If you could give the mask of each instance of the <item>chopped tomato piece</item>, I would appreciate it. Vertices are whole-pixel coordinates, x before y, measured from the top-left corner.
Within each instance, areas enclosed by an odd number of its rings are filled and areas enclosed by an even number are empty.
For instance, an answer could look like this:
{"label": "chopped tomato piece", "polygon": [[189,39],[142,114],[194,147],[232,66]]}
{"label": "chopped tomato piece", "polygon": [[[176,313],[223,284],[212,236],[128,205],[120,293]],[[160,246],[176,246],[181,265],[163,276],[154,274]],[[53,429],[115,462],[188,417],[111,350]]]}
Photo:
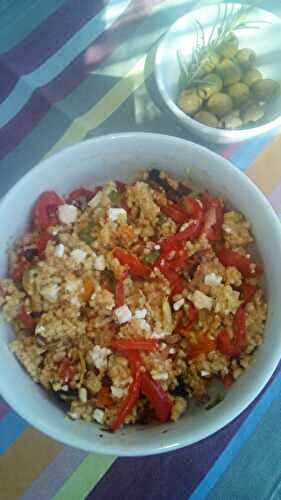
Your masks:
{"label": "chopped tomato piece", "polygon": [[171,294],[174,295],[178,294],[182,292],[185,286],[185,283],[182,277],[175,271],[170,267],[169,262],[166,261],[160,257],[155,263],[155,267],[158,267],[161,272],[167,279],[170,283],[171,287]]}
{"label": "chopped tomato piece", "polygon": [[33,208],[32,213],[32,219],[33,227],[39,230],[46,229],[50,226],[58,224],[57,210],[58,206],[64,204],[64,200],[53,191],[46,191],[40,195]]}
{"label": "chopped tomato piece", "polygon": [[166,205],[161,205],[161,212],[162,212],[171,219],[178,224],[182,224],[188,221],[190,217],[189,216],[181,207],[174,203],[171,202]]}
{"label": "chopped tomato piece", "polygon": [[262,270],[261,266],[256,264],[251,261],[251,259],[243,255],[236,251],[223,247],[218,253],[218,257],[221,263],[226,267],[234,266],[239,270],[244,277],[252,277],[262,273]]}
{"label": "chopped tomato piece", "polygon": [[24,327],[28,330],[33,330],[35,326],[35,322],[30,313],[28,312],[27,311],[24,305],[23,305],[17,319],[20,320]]}
{"label": "chopped tomato piece", "polygon": [[97,395],[96,404],[99,407],[105,407],[105,408],[113,406],[113,401],[111,395],[110,388],[106,386],[103,386],[100,390]]}
{"label": "chopped tomato piece", "polygon": [[250,303],[253,299],[257,290],[257,287],[249,284],[248,283],[244,283],[241,288],[242,288],[242,293],[244,301],[244,304],[246,304]]}
{"label": "chopped tomato piece", "polygon": [[60,364],[58,371],[59,378],[60,378],[62,382],[67,383],[71,382],[73,379],[76,373],[76,368],[68,357],[64,358]]}
{"label": "chopped tomato piece", "polygon": [[196,341],[196,343],[189,343],[187,351],[187,357],[191,360],[197,357],[202,354],[207,354],[212,351],[216,349],[216,341],[210,338],[206,335],[200,335]]}
{"label": "chopped tomato piece", "polygon": [[128,266],[129,270],[134,276],[141,277],[147,277],[151,274],[151,269],[147,266],[142,263],[137,257],[129,253],[122,249],[117,247],[113,250],[113,254],[119,261],[122,265],[124,265]]}
{"label": "chopped tomato piece", "polygon": [[222,379],[222,381],[225,387],[227,388],[231,386],[234,382],[234,378],[232,374],[230,373],[226,374]]}
{"label": "chopped tomato piece", "polygon": [[171,400],[168,394],[162,387],[159,382],[152,379],[150,375],[147,372],[142,375],[141,382],[141,392],[146,396],[154,410],[157,418],[160,422],[164,423],[168,421],[170,417],[171,413],[172,405]]}
{"label": "chopped tomato piece", "polygon": [[129,351],[130,350],[139,350],[152,351],[158,348],[159,348],[159,344],[158,340],[154,339],[116,339],[112,340],[111,345],[113,349]]}
{"label": "chopped tomato piece", "polygon": [[71,192],[66,199],[66,202],[72,204],[70,203],[76,202],[80,202],[82,198],[83,200],[84,198],[87,202],[88,201],[94,197],[97,192],[97,190],[93,191],[82,187]]}
{"label": "chopped tomato piece", "polygon": [[206,208],[204,216],[204,221],[203,226],[202,233],[204,233],[209,241],[219,241],[222,237],[222,228],[224,220],[224,211],[222,203],[219,200],[208,195],[208,202],[205,201],[205,206]]}

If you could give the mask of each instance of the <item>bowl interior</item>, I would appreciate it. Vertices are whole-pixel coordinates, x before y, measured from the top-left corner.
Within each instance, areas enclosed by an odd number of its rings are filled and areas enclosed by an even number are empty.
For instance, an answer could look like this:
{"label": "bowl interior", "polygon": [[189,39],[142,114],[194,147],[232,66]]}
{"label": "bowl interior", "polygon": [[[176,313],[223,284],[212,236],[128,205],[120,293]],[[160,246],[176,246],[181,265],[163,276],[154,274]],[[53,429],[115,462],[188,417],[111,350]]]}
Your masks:
{"label": "bowl interior", "polygon": [[[178,57],[178,51],[182,54],[184,59],[189,63],[196,38],[196,26],[195,21],[199,22],[204,30],[206,41],[210,35],[219,11],[219,5],[214,5],[207,7],[203,7],[184,16],[174,23],[161,42],[157,50],[155,71],[157,83],[161,94],[168,107],[186,127],[193,128],[195,132],[208,135],[210,139],[219,142],[228,142],[227,137],[236,140],[246,139],[277,126],[280,121],[281,95],[267,106],[266,115],[262,123],[257,126],[241,130],[226,131],[208,127],[194,120],[181,111],[176,104],[179,92],[180,67]],[[281,43],[281,19],[267,11],[255,7],[248,16],[249,20],[257,21],[258,29],[243,29],[237,30],[240,48],[249,47],[253,49],[257,55],[256,65],[265,78],[271,78],[281,83],[280,47]],[[240,4],[229,4],[238,9]]]}
{"label": "bowl interior", "polygon": [[240,413],[255,397],[268,380],[281,357],[280,325],[281,321],[280,301],[281,267],[277,265],[276,255],[281,254],[281,239],[279,221],[266,199],[247,177],[222,158],[204,148],[183,140],[154,134],[123,134],[86,141],[47,160],[28,173],[8,194],[0,204],[1,223],[0,232],[0,276],[6,275],[7,263],[6,247],[23,232],[27,225],[31,206],[39,194],[46,189],[54,189],[63,194],[78,186],[102,183],[110,179],[131,180],[140,169],[154,167],[164,169],[177,176],[184,178],[188,177],[217,194],[222,195],[246,215],[251,222],[261,256],[264,261],[269,312],[264,343],[256,354],[254,363],[229,392],[226,398],[220,405],[209,411],[197,408],[189,412],[176,424],[143,427],[134,426],[123,429],[113,435],[103,431],[98,425],[69,421],[64,418],[63,412],[38,385],[33,382],[9,351],[8,345],[13,336],[11,329],[5,322],[1,322],[0,349],[0,393],[16,411],[38,429],[65,443],[85,450],[117,455],[138,455],[158,453],[193,443],[216,431]]}

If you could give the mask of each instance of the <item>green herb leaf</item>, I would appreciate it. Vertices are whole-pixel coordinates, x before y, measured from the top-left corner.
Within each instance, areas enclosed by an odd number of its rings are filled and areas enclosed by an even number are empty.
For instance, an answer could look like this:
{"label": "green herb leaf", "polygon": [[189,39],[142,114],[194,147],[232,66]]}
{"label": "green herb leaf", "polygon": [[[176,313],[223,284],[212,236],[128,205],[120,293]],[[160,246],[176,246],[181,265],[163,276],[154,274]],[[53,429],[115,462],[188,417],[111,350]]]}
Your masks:
{"label": "green herb leaf", "polygon": [[86,226],[82,228],[78,234],[80,239],[82,240],[90,246],[94,239],[92,233],[92,232],[95,226],[95,222],[91,222],[86,225]]}
{"label": "green herb leaf", "polygon": [[215,399],[208,404],[205,409],[208,410],[212,409],[213,408],[223,401],[224,399],[224,395],[220,394],[218,394]]}
{"label": "green herb leaf", "polygon": [[122,201],[122,194],[117,191],[111,191],[108,195],[113,205],[120,205]]}
{"label": "green herb leaf", "polygon": [[160,252],[156,250],[154,250],[149,253],[149,254],[144,255],[143,259],[142,259],[144,263],[149,265],[153,265],[156,260],[157,260],[160,255]]}

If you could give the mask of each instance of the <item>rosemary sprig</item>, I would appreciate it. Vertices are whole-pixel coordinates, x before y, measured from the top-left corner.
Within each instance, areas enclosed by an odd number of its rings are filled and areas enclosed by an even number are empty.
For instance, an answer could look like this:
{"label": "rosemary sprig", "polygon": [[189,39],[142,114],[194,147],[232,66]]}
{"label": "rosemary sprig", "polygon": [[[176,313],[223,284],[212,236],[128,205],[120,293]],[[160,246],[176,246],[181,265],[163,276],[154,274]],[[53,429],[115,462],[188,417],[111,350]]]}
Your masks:
{"label": "rosemary sprig", "polygon": [[201,82],[200,78],[202,62],[209,57],[221,45],[226,41],[230,34],[237,30],[246,29],[259,29],[259,24],[267,21],[259,21],[247,20],[247,16],[256,5],[246,6],[242,6],[237,10],[233,4],[220,4],[218,7],[218,13],[210,34],[207,40],[202,24],[198,20],[194,20],[196,28],[195,39],[190,62],[186,62],[182,54],[179,50],[177,54],[179,64],[185,87],[189,87],[193,84],[197,84]]}

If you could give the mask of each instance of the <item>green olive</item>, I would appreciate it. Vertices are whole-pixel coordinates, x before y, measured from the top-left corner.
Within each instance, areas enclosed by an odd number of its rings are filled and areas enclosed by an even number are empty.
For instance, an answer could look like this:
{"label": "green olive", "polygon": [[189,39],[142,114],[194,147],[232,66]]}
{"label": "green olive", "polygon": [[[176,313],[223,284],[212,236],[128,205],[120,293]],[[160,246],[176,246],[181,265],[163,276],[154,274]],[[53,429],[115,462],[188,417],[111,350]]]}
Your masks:
{"label": "green olive", "polygon": [[198,95],[196,89],[190,89],[183,91],[180,96],[178,102],[178,106],[187,114],[193,116],[200,109],[202,104],[202,100]]}
{"label": "green olive", "polygon": [[194,117],[197,121],[210,127],[215,127],[215,129],[218,125],[218,122],[217,117],[213,114],[207,111],[203,110],[202,110],[198,112]]}
{"label": "green olive", "polygon": [[229,86],[227,91],[229,96],[233,99],[234,105],[239,107],[244,102],[246,102],[248,98],[250,93],[249,88],[245,83],[239,82]]}
{"label": "green olive", "polygon": [[240,64],[243,68],[248,68],[252,67],[256,59],[256,55],[255,53],[252,49],[248,48],[242,48],[236,53],[235,58],[235,59],[239,65]]}
{"label": "green olive", "polygon": [[264,115],[264,111],[263,107],[256,103],[253,103],[245,108],[245,109],[241,111],[241,117],[243,121],[244,124],[253,123],[257,122],[258,121],[263,118]]}
{"label": "green olive", "polygon": [[226,129],[236,129],[240,128],[243,124],[243,123],[240,116],[239,110],[235,110],[233,111],[222,118],[221,123],[222,127]]}
{"label": "green olive", "polygon": [[219,62],[220,59],[217,53],[213,51],[208,51],[208,53],[204,56],[203,57],[200,63],[200,71],[202,75],[205,75],[212,72],[216,67]]}
{"label": "green olive", "polygon": [[226,86],[236,83],[241,80],[241,70],[239,66],[234,62],[229,59],[224,59],[224,60],[220,62],[217,66],[217,71]]}
{"label": "green olive", "polygon": [[230,96],[224,93],[219,92],[211,96],[207,102],[207,107],[210,112],[214,114],[218,117],[222,117],[227,114],[232,110],[232,100]]}
{"label": "green olive", "polygon": [[257,81],[261,80],[263,77],[262,78],[262,73],[257,69],[255,68],[251,68],[253,69],[248,69],[244,74],[242,78],[242,81],[249,87],[250,87]]}
{"label": "green olive", "polygon": [[230,33],[228,37],[226,39],[219,47],[218,51],[220,55],[226,58],[233,58],[237,52],[238,51],[239,43],[238,39],[234,33]]}
{"label": "green olive", "polygon": [[214,73],[210,73],[209,75],[205,76],[203,80],[204,80],[205,83],[201,83],[198,87],[197,91],[199,96],[203,99],[207,99],[212,95],[215,93],[219,92],[222,88],[223,84],[221,78],[217,75]]}
{"label": "green olive", "polygon": [[255,97],[260,101],[262,101],[267,102],[276,97],[280,95],[280,86],[279,82],[276,81],[271,79],[263,79],[258,81],[257,81],[252,85],[251,90],[252,90]]}

